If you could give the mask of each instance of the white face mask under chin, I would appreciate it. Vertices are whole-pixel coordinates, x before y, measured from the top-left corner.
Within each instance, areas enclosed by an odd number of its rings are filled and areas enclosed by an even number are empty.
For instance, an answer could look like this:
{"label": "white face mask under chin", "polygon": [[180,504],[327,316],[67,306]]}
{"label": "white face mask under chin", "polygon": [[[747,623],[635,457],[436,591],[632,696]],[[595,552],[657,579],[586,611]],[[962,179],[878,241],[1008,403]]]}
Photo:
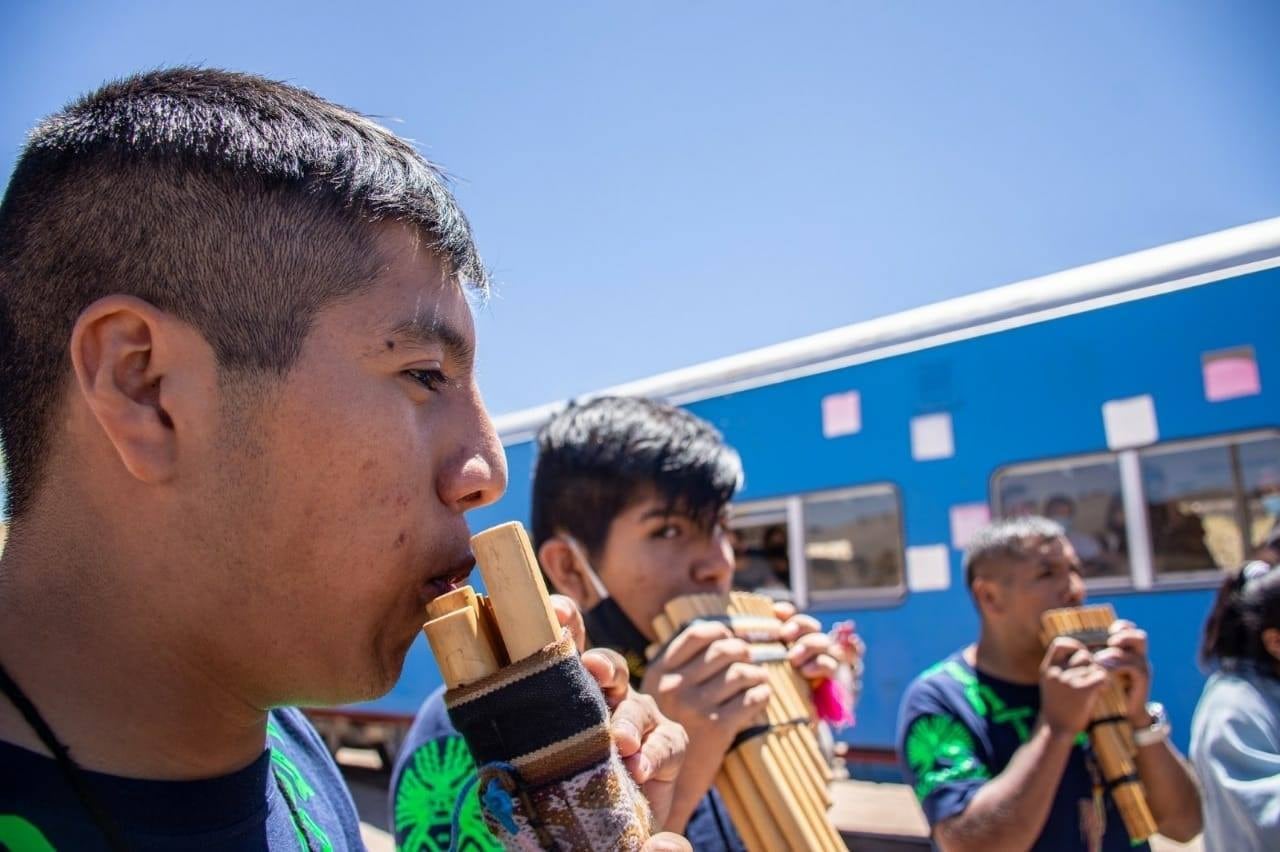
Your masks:
{"label": "white face mask under chin", "polygon": [[600,602],[607,599],[611,596],[599,576],[592,567],[586,555],[585,550],[576,539],[564,533],[560,537],[570,549],[589,579]]}

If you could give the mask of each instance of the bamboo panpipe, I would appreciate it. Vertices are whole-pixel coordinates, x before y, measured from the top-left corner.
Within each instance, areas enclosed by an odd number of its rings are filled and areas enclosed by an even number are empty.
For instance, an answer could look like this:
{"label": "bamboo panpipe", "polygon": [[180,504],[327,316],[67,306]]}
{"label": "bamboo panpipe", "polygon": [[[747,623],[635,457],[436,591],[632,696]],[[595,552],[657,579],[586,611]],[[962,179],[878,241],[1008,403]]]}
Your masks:
{"label": "bamboo panpipe", "polygon": [[786,649],[779,639],[781,624],[774,615],[771,600],[764,596],[735,592],[728,595],[692,595],[671,600],[653,624],[660,641],[666,642],[691,622],[701,618],[725,619],[734,633],[752,644],[753,655],[765,668],[773,696],[758,721],[759,733],[743,740],[727,754],[715,783],[749,852],[773,852],[777,850],[813,850],[820,852],[842,852],[846,847],[825,813],[831,802],[827,786],[830,775],[809,723],[813,715],[808,686],[786,659]]}
{"label": "bamboo panpipe", "polygon": [[478,596],[469,585],[458,588],[429,603],[424,630],[447,687],[445,705],[480,767],[478,792],[497,777],[510,796],[514,822],[502,822],[500,816],[485,811],[486,824],[508,849],[637,850],[649,836],[651,817],[647,803],[624,770],[607,730],[608,714],[599,690],[584,669],[552,609],[543,579],[523,527],[511,522],[474,535],[471,545],[490,596]]}
{"label": "bamboo panpipe", "polygon": [[[1156,833],[1157,827],[1146,800],[1145,793],[1138,778],[1134,758],[1136,751],[1131,727],[1127,719],[1127,703],[1122,685],[1114,677],[1108,677],[1094,710],[1089,735],[1103,778],[1112,788],[1110,793],[1121,815],[1131,840],[1135,843],[1143,841]],[[1115,612],[1109,604],[1084,607],[1049,610],[1042,615],[1042,638],[1046,647],[1058,636],[1068,636],[1077,639],[1094,652],[1105,647],[1110,626],[1115,620]]]}

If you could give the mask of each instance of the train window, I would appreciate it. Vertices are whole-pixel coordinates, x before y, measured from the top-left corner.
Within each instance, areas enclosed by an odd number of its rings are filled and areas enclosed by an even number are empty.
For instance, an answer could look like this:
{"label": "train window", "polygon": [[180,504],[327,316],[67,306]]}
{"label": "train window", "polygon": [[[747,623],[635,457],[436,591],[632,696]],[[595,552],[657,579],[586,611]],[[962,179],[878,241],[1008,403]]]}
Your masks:
{"label": "train window", "polygon": [[875,485],[844,491],[803,497],[804,548],[809,598],[814,601],[845,598],[855,595],[898,593],[905,589],[902,527],[897,491],[890,485]]}
{"label": "train window", "polygon": [[785,503],[765,503],[746,506],[735,506],[731,517],[730,528],[735,560],[734,588],[767,593],[790,589],[789,540]]}
{"label": "train window", "polygon": [[1087,580],[1128,579],[1130,569],[1119,467],[1113,454],[1057,460],[1019,465],[1002,470],[994,479],[995,515],[1005,518],[1036,514],[1045,516],[1062,523],[1082,565],[1082,573]]}
{"label": "train window", "polygon": [[1280,446],[1280,436],[1256,435],[1149,448],[1140,453],[1142,480],[1156,578],[1185,578],[1200,573],[1235,568],[1248,558],[1280,517]]}

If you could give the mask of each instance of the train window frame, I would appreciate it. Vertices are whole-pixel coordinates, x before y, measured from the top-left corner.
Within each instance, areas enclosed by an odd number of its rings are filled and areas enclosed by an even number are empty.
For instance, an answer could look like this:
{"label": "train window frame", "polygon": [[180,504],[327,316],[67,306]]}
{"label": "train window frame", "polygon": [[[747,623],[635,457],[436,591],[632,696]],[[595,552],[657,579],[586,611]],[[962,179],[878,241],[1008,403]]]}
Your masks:
{"label": "train window frame", "polygon": [[[1088,578],[1085,588],[1094,593],[1168,591],[1215,587],[1222,582],[1224,568],[1191,572],[1156,574],[1154,546],[1148,525],[1146,488],[1143,481],[1141,463],[1144,455],[1159,455],[1210,447],[1227,447],[1255,440],[1280,439],[1280,424],[1164,440],[1140,447],[1115,451],[1097,450],[1014,461],[996,466],[988,477],[988,506],[994,518],[999,516],[999,478],[1011,472],[1029,473],[1063,467],[1072,462],[1083,464],[1114,459],[1119,469],[1121,494],[1125,508],[1127,537],[1129,544],[1129,574],[1125,577]],[[1248,546],[1246,542],[1244,559],[1248,560]],[[1237,490],[1236,502],[1244,495]]]}
{"label": "train window frame", "polygon": [[[889,481],[871,482],[732,503],[728,527],[733,528],[739,519],[781,512],[785,514],[788,543],[791,595],[794,603],[802,609],[825,610],[857,605],[865,607],[889,606],[901,603],[908,593],[906,557],[907,543],[902,491],[896,482]],[[893,586],[856,589],[850,588],[813,592],[809,586],[809,566],[806,551],[806,527],[805,508],[808,503],[834,501],[862,496],[886,494],[892,497],[896,518],[895,529],[898,546],[899,579]]]}
{"label": "train window frame", "polygon": [[[1156,456],[1219,447],[1228,448],[1252,441],[1280,440],[1280,427],[1264,427],[1255,429],[1226,432],[1159,442],[1129,451],[1135,456],[1134,484],[1141,496],[1141,504],[1144,508],[1142,521],[1145,527],[1147,521],[1145,509],[1148,505],[1145,485],[1141,471],[1141,463],[1144,456]],[[1175,572],[1157,573],[1154,564],[1154,543],[1148,529],[1143,544],[1150,560],[1150,585],[1146,588],[1170,590],[1217,587],[1221,583],[1225,573],[1236,570],[1239,566],[1187,572]],[[1234,496],[1237,524],[1243,519],[1240,513],[1242,499],[1248,499],[1238,480]],[[1241,525],[1242,564],[1249,560],[1252,544],[1247,537],[1247,529]]]}
{"label": "train window frame", "polygon": [[[1121,457],[1124,453],[1111,451],[1088,451],[1006,463],[995,468],[988,479],[988,505],[993,521],[1001,516],[1001,507],[999,498],[1001,477],[1014,473],[1025,475],[1057,470],[1067,467],[1111,462],[1115,464],[1121,495],[1125,502],[1127,539],[1133,540],[1132,529],[1128,522],[1129,504],[1125,496],[1125,467]],[[1138,559],[1130,546],[1128,556],[1129,566],[1126,574],[1119,576],[1085,578],[1086,590],[1105,592],[1135,590],[1139,584],[1135,574],[1134,564]]]}

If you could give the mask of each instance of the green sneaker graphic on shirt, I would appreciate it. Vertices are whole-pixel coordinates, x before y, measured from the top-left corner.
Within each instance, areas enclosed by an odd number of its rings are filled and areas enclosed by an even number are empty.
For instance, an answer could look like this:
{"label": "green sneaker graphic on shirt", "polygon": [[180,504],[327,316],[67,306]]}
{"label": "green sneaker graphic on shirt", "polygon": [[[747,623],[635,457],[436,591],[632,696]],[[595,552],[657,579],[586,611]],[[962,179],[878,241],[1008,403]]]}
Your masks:
{"label": "green sneaker graphic on shirt", "polygon": [[[398,849],[402,852],[444,852],[449,848],[454,806],[463,788],[476,774],[475,765],[462,737],[456,735],[430,741],[416,750],[405,766],[395,794],[394,819]],[[475,788],[468,792],[460,814],[458,848],[466,852],[500,852],[503,847],[493,838],[484,822]]]}
{"label": "green sneaker graphic on shirt", "polygon": [[988,769],[977,757],[973,739],[968,729],[957,719],[943,715],[920,716],[914,721],[906,736],[905,747],[907,761],[917,779],[914,789],[918,799],[922,801],[939,786],[959,780],[979,779],[985,780],[991,777]]}

